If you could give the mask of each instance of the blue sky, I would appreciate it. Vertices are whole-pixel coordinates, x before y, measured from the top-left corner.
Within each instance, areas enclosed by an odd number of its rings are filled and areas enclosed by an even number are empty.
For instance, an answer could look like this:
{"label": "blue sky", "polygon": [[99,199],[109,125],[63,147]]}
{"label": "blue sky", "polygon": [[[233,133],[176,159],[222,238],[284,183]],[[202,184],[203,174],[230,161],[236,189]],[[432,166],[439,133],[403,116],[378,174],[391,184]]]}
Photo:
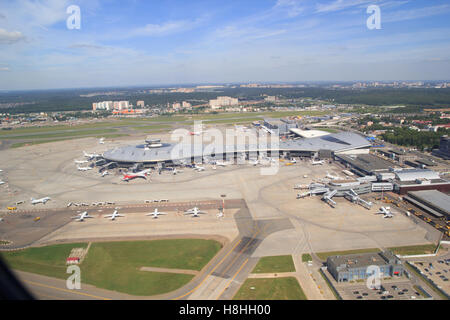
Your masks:
{"label": "blue sky", "polygon": [[[294,81],[407,80],[446,80],[450,78],[450,3],[445,0],[232,0],[225,1],[207,0],[190,1],[182,0],[1,0],[0,5],[0,90],[85,87],[202,83]],[[81,30],[70,30],[66,27],[67,9],[71,5],[78,5],[81,10]],[[367,7],[374,4],[381,8],[381,30],[369,30],[365,24],[368,18]]]}

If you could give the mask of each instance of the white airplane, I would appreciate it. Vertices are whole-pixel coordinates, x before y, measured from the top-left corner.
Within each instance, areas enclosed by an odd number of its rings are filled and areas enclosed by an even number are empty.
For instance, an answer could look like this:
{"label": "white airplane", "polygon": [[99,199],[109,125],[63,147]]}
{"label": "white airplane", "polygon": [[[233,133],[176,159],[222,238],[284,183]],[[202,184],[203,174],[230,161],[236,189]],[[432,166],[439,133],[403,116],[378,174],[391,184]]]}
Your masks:
{"label": "white airplane", "polygon": [[108,171],[104,171],[102,174],[102,177],[106,177],[104,176],[109,175],[109,172]]}
{"label": "white airplane", "polygon": [[157,208],[153,211],[155,212],[152,212],[145,215],[148,216],[153,216],[154,219],[157,219],[158,217],[158,215],[167,215],[167,213],[161,212],[159,212]]}
{"label": "white airplane", "polygon": [[179,170],[176,168],[175,167],[172,171],[172,174],[175,175],[179,173],[182,173],[183,171],[184,170]]}
{"label": "white airplane", "polygon": [[4,221],[4,219],[2,218],[0,218],[0,222]]}
{"label": "white airplane", "polygon": [[217,219],[218,217],[219,219],[224,217],[223,211],[221,211],[216,215]]}
{"label": "white airplane", "polygon": [[74,162],[77,164],[85,164],[90,162],[87,160],[75,160]]}
{"label": "white airplane", "polygon": [[124,215],[120,215],[118,212],[118,210],[116,210],[112,213],[114,214],[104,216],[104,218],[110,218],[110,220],[114,220],[118,217],[124,217]]}
{"label": "white airplane", "polygon": [[122,180],[128,182],[131,180],[138,178],[142,178],[147,179],[147,175],[151,173],[151,169],[148,169],[141,171],[137,173],[129,173],[125,174]]}
{"label": "white airplane", "polygon": [[319,160],[317,161],[313,159],[311,161],[312,166],[313,165],[322,165],[326,162],[323,160]]}
{"label": "white airplane", "polygon": [[222,161],[216,161],[216,165],[218,166],[222,166],[223,167],[227,166],[231,164],[230,162]]}
{"label": "white airplane", "polygon": [[90,159],[97,157],[101,157],[101,155],[93,153],[94,154],[89,154],[84,151],[83,152],[84,156],[88,158],[92,158]]}
{"label": "white airplane", "polygon": [[105,138],[101,138],[100,140],[99,138],[99,144],[104,144],[105,142],[104,143]]}
{"label": "white airplane", "polygon": [[341,178],[341,177],[331,174],[327,172],[326,177],[327,178],[333,180],[340,180]]}
{"label": "white airplane", "polygon": [[43,197],[45,198],[37,199],[31,198],[31,204],[34,205],[41,203],[44,204],[50,200],[52,199],[49,197]]}
{"label": "white airplane", "polygon": [[382,214],[384,215],[383,218],[393,218],[393,215],[391,211],[390,207],[381,207],[379,211],[378,210],[377,214]]}
{"label": "white airplane", "polygon": [[200,211],[199,208],[195,207],[193,208],[188,210],[183,214],[187,215],[191,214],[193,218],[194,217],[199,217],[199,214],[206,214],[206,212]]}
{"label": "white airplane", "polygon": [[205,168],[200,166],[197,166],[197,164],[194,168],[194,170],[199,171],[197,172],[205,171]]}
{"label": "white airplane", "polygon": [[85,171],[92,170],[92,168],[90,167],[78,167],[80,166],[77,167],[78,171]]}
{"label": "white airplane", "polygon": [[249,162],[251,165],[256,166],[260,163],[260,161],[256,159],[257,160],[250,160]]}
{"label": "white airplane", "polygon": [[192,131],[194,132],[189,132],[189,135],[193,136],[196,135],[194,136],[198,136],[204,133],[203,132],[203,131]]}
{"label": "white airplane", "polygon": [[88,218],[94,218],[88,214],[86,210],[85,212],[81,213],[71,219],[75,219],[77,221],[81,222]]}
{"label": "white airplane", "polygon": [[4,181],[0,181],[0,185],[2,185],[6,183]]}

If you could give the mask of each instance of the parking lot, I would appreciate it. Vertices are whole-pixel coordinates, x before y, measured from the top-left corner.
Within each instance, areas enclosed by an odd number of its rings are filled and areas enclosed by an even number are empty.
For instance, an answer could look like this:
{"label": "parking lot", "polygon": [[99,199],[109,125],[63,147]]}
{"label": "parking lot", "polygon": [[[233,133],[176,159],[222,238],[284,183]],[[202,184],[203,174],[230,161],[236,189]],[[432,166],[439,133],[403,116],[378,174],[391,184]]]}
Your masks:
{"label": "parking lot", "polygon": [[374,289],[374,290],[368,288],[364,282],[362,283],[353,284],[349,283],[335,286],[344,300],[406,300],[423,299],[426,297],[407,279],[400,281],[382,281],[381,288],[378,290]]}
{"label": "parking lot", "polygon": [[437,286],[448,294],[450,294],[450,260],[448,257],[444,258],[438,258],[431,260],[411,262],[415,267],[419,269],[423,276],[427,277],[430,280]]}

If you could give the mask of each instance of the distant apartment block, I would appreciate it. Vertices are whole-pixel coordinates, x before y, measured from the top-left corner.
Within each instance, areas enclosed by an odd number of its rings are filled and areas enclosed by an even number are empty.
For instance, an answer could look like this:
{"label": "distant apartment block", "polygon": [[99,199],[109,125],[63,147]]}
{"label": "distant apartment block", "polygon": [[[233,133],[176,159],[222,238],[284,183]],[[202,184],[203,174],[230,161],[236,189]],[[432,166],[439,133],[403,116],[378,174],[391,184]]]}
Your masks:
{"label": "distant apartment block", "polygon": [[238,98],[234,98],[225,96],[219,96],[221,97],[216,97],[218,98],[214,100],[210,100],[209,104],[212,110],[213,109],[218,109],[224,107],[231,106],[235,106],[239,104],[239,102]]}
{"label": "distant apartment block", "polygon": [[145,102],[143,101],[137,101],[136,106],[142,108],[146,107],[145,106]]}
{"label": "distant apartment block", "polygon": [[125,110],[130,108],[130,105],[128,101],[105,101],[101,102],[93,103],[93,111],[100,110]]}

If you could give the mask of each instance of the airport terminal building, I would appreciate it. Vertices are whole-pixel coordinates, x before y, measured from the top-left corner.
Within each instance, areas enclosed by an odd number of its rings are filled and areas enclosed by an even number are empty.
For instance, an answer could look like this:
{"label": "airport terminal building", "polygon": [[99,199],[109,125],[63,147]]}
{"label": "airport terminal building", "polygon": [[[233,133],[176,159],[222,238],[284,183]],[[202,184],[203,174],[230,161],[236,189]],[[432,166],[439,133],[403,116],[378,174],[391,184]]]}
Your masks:
{"label": "airport terminal building", "polygon": [[145,144],[124,146],[109,150],[103,154],[103,158],[108,161],[117,163],[121,166],[129,166],[139,163],[149,167],[161,164],[170,166],[178,163],[178,161],[187,163],[196,162],[202,162],[204,158],[221,159],[236,159],[241,155],[245,155],[247,159],[262,154],[269,156],[274,154],[283,157],[288,157],[292,156],[301,157],[320,157],[321,154],[335,154],[351,152],[355,150],[365,150],[368,152],[371,145],[369,141],[364,137],[358,134],[350,132],[339,132],[341,133],[331,134],[315,138],[279,141],[275,144],[269,145],[246,144],[244,145],[224,145],[219,148],[213,148],[209,145],[179,144],[162,143],[158,140],[146,140]]}

